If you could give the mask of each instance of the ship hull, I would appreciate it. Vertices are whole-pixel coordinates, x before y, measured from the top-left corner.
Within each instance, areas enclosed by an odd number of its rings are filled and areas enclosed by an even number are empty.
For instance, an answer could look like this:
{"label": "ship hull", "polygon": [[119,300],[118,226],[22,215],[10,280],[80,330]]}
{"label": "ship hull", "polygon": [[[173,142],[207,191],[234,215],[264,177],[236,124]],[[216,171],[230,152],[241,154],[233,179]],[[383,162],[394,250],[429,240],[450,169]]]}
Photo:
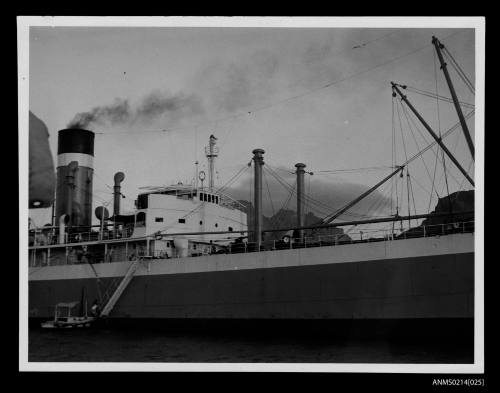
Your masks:
{"label": "ship hull", "polygon": [[[286,320],[367,320],[471,320],[474,315],[474,234],[456,234],[446,236],[300,249],[161,260],[142,261],[132,280],[121,296],[108,318],[118,320]],[[130,262],[96,264],[92,270],[88,265],[54,266],[30,269],[29,292],[29,314],[31,318],[52,317],[54,303],[77,300],[85,286],[89,299],[98,299],[98,287],[102,290],[123,277]]]}

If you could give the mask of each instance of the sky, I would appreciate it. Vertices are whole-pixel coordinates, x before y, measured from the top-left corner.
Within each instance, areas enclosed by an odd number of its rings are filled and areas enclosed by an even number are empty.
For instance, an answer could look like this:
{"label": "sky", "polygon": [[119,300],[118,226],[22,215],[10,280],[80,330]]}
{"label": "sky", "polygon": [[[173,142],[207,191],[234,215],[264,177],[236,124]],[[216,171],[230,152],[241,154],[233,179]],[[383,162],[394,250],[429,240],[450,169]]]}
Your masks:
{"label": "sky", "polygon": [[[400,164],[432,141],[422,126],[405,117],[405,109],[392,96],[390,81],[451,97],[430,40],[434,34],[443,42],[468,77],[475,79],[475,34],[473,29],[354,28],[141,27],[31,27],[29,38],[29,109],[48,126],[52,152],[56,163],[57,131],[77,122],[96,133],[95,146],[94,206],[105,204],[111,209],[113,174],[118,171],[126,173],[122,187],[124,212],[130,212],[140,187],[193,182],[196,160],[200,161],[200,171],[207,168],[203,150],[210,134],[215,134],[220,151],[217,161],[216,188],[224,185],[251,160],[253,148],[264,148],[264,162],[293,186],[295,162],[307,164],[306,186],[310,196],[323,205],[309,206],[318,216],[326,215],[329,207],[339,208],[390,173],[392,164]],[[363,214],[384,215],[394,213],[398,183],[398,203],[405,214],[409,195],[412,213],[426,213],[437,203],[431,180],[440,196],[445,196],[446,184],[440,155],[436,163],[436,149],[431,149],[409,166],[412,193],[406,194],[407,178],[397,178],[366,199],[346,219],[359,217]],[[408,91],[408,98],[436,132],[444,132],[459,120],[451,104],[433,99]],[[265,170],[264,214],[270,215],[285,205],[289,193]],[[460,128],[444,140],[460,163],[473,175],[475,169]],[[228,191],[233,197],[250,199],[251,168],[247,168]],[[447,159],[449,192],[471,188]],[[459,100],[474,104],[474,96],[450,68]],[[50,222],[50,208],[29,211],[37,226]],[[474,138],[474,119],[473,115],[467,122]],[[294,208],[293,200],[287,207]]]}

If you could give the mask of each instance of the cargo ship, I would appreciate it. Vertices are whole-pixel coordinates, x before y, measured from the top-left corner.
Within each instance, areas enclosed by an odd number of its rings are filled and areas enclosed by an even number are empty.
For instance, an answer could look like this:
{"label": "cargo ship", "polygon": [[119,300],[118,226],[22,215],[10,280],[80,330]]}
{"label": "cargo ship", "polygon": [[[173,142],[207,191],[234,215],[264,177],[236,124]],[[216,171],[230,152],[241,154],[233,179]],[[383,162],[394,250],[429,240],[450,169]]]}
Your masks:
{"label": "cargo ship", "polygon": [[[100,305],[100,319],[112,322],[161,322],[217,321],[221,323],[261,321],[315,321],[380,323],[398,321],[409,327],[419,327],[425,321],[431,329],[445,325],[448,332],[465,329],[469,335],[473,334],[474,304],[474,212],[464,209],[403,217],[398,215],[381,219],[336,222],[337,218],[390,178],[401,173],[409,162],[397,166],[391,174],[327,219],[313,225],[305,226],[304,163],[295,163],[297,183],[297,221],[294,227],[279,228],[280,238],[269,241],[262,224],[262,168],[264,164],[264,149],[254,149],[252,159],[254,170],[253,205],[251,210],[214,186],[214,162],[219,153],[215,136],[211,135],[205,151],[208,162],[208,185],[203,185],[206,173],[196,170],[195,183],[145,188],[137,197],[134,214],[120,214],[121,185],[126,175],[118,171],[114,178],[114,202],[112,215],[102,206],[94,211],[100,224],[92,225],[92,200],[94,132],[84,129],[73,128],[59,131],[57,166],[57,185],[53,225],[30,230],[29,261],[29,318],[36,321],[51,319],[55,304],[76,301],[84,288],[89,299],[96,299]],[[341,230],[329,235],[320,230],[371,223],[404,221],[410,219],[426,219],[420,225],[403,232],[385,230],[364,239],[343,235]],[[419,115],[401,91],[405,86],[393,83],[393,93]],[[435,141],[459,168],[463,170],[441,139],[434,134]],[[460,199],[464,192],[458,192],[454,199]]]}

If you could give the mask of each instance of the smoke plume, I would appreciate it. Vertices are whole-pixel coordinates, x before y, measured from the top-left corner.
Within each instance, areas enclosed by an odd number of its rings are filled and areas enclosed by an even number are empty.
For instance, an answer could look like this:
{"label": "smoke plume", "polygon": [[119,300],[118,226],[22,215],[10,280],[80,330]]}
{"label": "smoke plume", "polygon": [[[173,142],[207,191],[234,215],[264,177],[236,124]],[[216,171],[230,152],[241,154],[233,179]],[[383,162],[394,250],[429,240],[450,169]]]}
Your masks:
{"label": "smoke plume", "polygon": [[204,110],[202,102],[198,96],[191,94],[181,93],[173,95],[157,91],[153,91],[142,99],[140,103],[133,108],[127,99],[116,98],[114,102],[108,105],[97,106],[86,112],[82,112],[75,115],[73,119],[68,123],[68,128],[86,128],[92,125],[130,125],[139,123],[144,124],[150,123],[160,118],[165,117],[170,124],[175,122],[184,116],[191,116],[201,114]]}
{"label": "smoke plume", "polygon": [[347,52],[341,58],[333,55],[341,41],[337,33],[325,30],[314,39],[297,48],[293,40],[272,51],[267,49],[256,50],[234,61],[225,62],[219,59],[207,63],[199,69],[192,79],[186,81],[186,89],[174,95],[157,90],[150,93],[135,105],[131,105],[128,99],[117,98],[109,105],[97,106],[86,112],[79,113],[68,123],[69,128],[85,128],[91,125],[121,125],[148,124],[160,119],[165,120],[171,125],[176,122],[206,113],[222,116],[267,105],[276,100],[317,87],[326,80],[333,80],[343,75],[342,70],[346,71],[352,67],[353,61]]}
{"label": "smoke plume", "polygon": [[117,98],[114,103],[104,106],[96,106],[89,111],[76,114],[74,118],[68,123],[68,128],[85,128],[94,123],[99,124],[110,123],[108,124],[126,123],[131,117],[131,111],[128,100],[119,99]]}

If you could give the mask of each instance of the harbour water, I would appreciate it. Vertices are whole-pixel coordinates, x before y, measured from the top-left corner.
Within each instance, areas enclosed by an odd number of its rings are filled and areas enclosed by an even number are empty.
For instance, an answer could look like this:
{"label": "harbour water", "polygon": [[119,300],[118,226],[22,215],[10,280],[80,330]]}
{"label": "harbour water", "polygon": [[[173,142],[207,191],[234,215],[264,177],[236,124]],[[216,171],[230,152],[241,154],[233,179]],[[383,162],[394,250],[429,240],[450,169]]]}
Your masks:
{"label": "harbour water", "polygon": [[172,332],[146,328],[136,329],[117,329],[105,328],[85,330],[43,330],[37,327],[29,327],[29,362],[166,362],[247,363],[426,363],[473,363],[473,346],[454,340],[405,339],[340,337],[326,334],[319,335],[296,332],[284,335],[276,333],[270,334],[233,333],[208,331],[187,332]]}

